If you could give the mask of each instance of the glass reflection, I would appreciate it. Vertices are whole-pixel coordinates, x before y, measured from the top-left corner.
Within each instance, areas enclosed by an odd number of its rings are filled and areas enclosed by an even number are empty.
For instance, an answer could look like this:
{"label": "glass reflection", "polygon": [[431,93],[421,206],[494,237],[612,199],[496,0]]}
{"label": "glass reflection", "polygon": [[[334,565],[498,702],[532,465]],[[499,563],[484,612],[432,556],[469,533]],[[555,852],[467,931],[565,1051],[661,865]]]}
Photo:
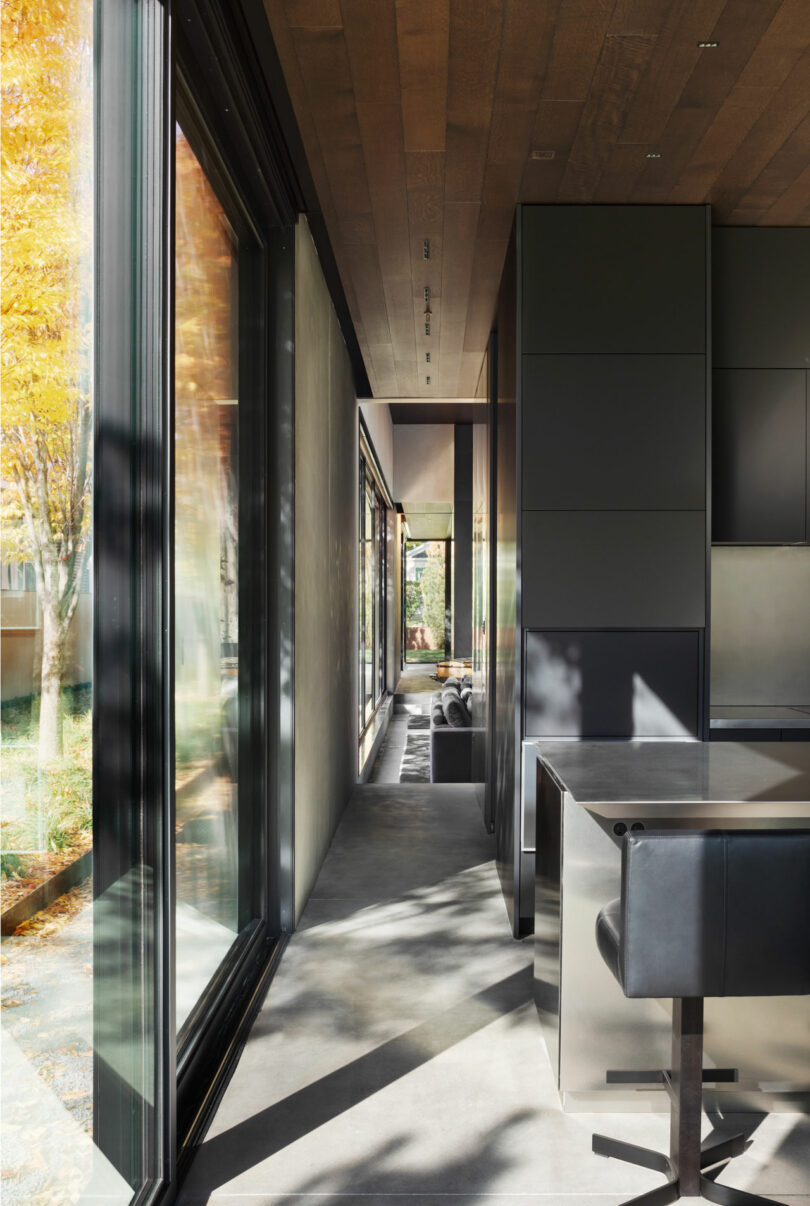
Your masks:
{"label": "glass reflection", "polygon": [[359,622],[358,643],[359,665],[358,685],[359,695],[359,727],[361,731],[368,725],[385,690],[385,626],[386,506],[364,455],[360,454],[359,567]]}
{"label": "glass reflection", "polygon": [[[105,921],[93,872],[93,610],[92,576],[93,468],[93,0],[5,0],[2,7],[3,275],[2,343],[2,559],[0,563],[3,763],[1,843],[3,960],[2,1009],[2,1202],[66,1204],[92,1198],[123,1206],[148,1174],[147,1137],[134,1114],[130,1126],[131,1151],[100,1151],[98,1121],[107,1104],[95,1072],[111,1043],[135,1073],[129,1080],[136,1101],[152,1098],[152,1017],[139,989],[147,969],[141,944],[125,991],[138,1012],[138,1024],[127,1030],[112,1002],[104,1025],[93,1007],[107,986],[95,959]],[[143,894],[126,916],[135,935],[151,918]],[[134,875],[140,876],[139,851],[132,851]]]}
{"label": "glass reflection", "polygon": [[365,496],[365,531],[364,550],[365,555],[364,586],[365,595],[364,608],[365,621],[364,658],[364,720],[368,721],[372,715],[374,703],[373,676],[375,592],[374,586],[374,494],[372,485],[367,482]]}
{"label": "glass reflection", "polygon": [[177,1028],[181,1028],[230,947],[239,928],[238,905],[239,551],[238,470],[238,246],[226,215],[179,125],[176,133],[175,435],[175,647]]}

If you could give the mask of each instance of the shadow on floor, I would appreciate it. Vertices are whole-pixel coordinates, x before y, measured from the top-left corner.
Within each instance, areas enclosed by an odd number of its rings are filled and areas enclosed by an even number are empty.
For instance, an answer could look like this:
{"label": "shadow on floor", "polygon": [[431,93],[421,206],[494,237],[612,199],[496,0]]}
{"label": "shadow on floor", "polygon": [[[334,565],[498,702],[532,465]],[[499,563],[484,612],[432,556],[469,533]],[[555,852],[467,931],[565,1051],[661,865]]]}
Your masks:
{"label": "shadow on floor", "polygon": [[[520,1007],[531,998],[531,969],[526,968],[395,1038],[204,1143],[197,1156],[185,1201],[193,1203],[194,1183],[201,1176],[209,1192],[231,1180],[383,1089],[500,1017]],[[347,1184],[351,1182],[353,1195],[364,1193],[357,1181],[358,1169],[347,1169]],[[447,1184],[448,1169],[437,1175],[437,1185]],[[390,1142],[377,1155],[390,1155],[394,1148]],[[365,1176],[374,1176],[377,1186],[379,1173],[365,1167]],[[316,1180],[301,1192],[318,1192]],[[424,1187],[424,1176],[420,1173],[420,1184]],[[408,1192],[400,1188],[389,1192]],[[330,1182],[335,1174],[330,1169]]]}

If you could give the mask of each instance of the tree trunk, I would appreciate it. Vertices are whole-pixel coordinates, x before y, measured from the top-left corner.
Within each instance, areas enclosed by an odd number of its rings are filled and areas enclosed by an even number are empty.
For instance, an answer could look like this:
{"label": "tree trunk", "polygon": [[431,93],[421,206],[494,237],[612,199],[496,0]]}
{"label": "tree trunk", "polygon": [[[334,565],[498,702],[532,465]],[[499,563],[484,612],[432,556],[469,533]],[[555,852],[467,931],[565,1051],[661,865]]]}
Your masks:
{"label": "tree trunk", "polygon": [[63,732],[61,698],[62,675],[67,629],[48,608],[43,608],[41,691],[38,745],[39,765],[43,766],[62,757],[63,749]]}

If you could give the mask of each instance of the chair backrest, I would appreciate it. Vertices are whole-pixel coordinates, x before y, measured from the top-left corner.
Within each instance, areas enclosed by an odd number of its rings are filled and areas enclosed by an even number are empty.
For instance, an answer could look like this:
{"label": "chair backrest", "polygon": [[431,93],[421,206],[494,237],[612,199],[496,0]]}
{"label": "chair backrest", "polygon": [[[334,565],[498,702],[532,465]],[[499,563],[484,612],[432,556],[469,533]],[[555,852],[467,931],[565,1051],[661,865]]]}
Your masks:
{"label": "chair backrest", "polygon": [[810,994],[810,832],[779,830],[755,831],[666,831],[632,831],[625,837],[622,860],[622,932],[619,969],[623,990],[628,997],[694,997]]}

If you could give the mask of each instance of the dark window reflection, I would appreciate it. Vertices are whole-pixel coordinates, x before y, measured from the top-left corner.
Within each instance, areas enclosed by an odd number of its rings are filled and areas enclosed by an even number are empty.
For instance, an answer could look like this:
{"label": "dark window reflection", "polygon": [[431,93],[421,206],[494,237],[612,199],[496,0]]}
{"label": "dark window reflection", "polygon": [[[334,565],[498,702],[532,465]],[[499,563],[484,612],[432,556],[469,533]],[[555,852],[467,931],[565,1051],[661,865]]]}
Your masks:
{"label": "dark window reflection", "polygon": [[238,379],[238,243],[220,204],[180,127],[176,131],[175,455],[175,612],[176,874],[177,1025],[179,1030],[228,950],[238,930],[238,770],[239,650]]}

